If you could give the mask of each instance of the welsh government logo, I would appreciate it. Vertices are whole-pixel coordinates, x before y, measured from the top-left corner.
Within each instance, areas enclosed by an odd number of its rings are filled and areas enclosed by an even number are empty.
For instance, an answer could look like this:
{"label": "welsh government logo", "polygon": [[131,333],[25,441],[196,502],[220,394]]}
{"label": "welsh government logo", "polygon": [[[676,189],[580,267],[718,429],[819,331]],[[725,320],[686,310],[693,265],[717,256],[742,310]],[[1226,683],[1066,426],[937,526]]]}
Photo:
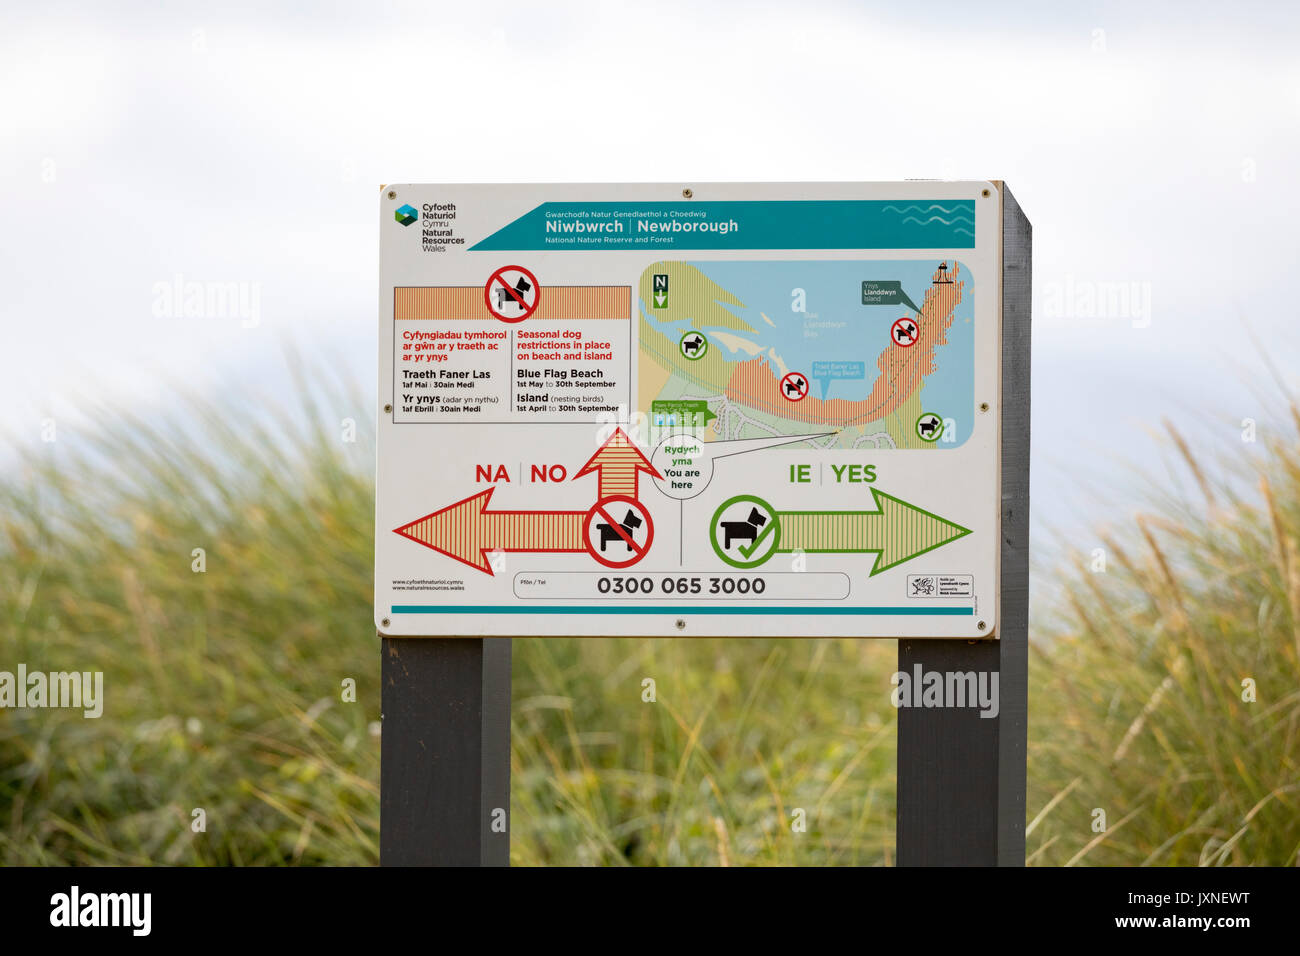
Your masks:
{"label": "welsh government logo", "polygon": [[407,203],[395,210],[395,217],[396,221],[404,226],[408,226],[417,220],[418,216],[418,210]]}

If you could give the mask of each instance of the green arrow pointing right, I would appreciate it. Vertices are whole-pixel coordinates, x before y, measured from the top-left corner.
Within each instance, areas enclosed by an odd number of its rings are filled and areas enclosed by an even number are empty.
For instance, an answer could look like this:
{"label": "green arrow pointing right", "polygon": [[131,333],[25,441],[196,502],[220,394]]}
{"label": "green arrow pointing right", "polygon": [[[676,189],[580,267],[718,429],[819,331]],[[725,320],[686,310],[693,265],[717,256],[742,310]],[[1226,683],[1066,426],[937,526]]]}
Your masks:
{"label": "green arrow pointing right", "polygon": [[780,552],[804,551],[810,553],[877,553],[877,559],[871,572],[872,576],[971,533],[969,529],[873,488],[876,511],[781,511],[776,514],[780,525]]}

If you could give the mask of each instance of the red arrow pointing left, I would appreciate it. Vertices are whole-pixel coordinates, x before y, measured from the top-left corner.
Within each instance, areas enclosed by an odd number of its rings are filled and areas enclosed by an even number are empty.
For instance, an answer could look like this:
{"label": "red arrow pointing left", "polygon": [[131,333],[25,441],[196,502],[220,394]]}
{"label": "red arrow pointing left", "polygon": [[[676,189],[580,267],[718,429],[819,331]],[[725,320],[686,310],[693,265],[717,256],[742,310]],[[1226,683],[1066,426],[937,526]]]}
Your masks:
{"label": "red arrow pointing left", "polygon": [[495,488],[490,488],[393,530],[405,537],[488,574],[494,574],[486,555],[493,551],[520,552],[585,552],[582,525],[586,512],[550,511],[488,511],[487,507]]}

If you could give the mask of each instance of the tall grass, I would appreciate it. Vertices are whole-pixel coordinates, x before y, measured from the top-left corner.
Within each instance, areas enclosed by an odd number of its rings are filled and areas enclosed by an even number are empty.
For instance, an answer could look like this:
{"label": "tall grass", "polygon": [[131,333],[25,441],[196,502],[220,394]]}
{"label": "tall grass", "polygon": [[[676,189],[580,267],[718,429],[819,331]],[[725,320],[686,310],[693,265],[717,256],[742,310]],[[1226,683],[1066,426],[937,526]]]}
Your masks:
{"label": "tall grass", "polygon": [[[111,409],[51,442],[22,444],[0,483],[0,669],[103,670],[107,702],[102,719],[54,710],[0,711],[0,863],[365,864],[377,861],[379,656],[371,621],[372,447],[364,401],[337,388],[329,394],[292,415],[186,399],[146,421]],[[1300,457],[1281,447],[1268,463],[1268,506],[1230,500],[1207,478],[1201,501],[1160,501],[1131,534],[1108,542],[1108,570],[1070,574],[1063,603],[1031,659],[1030,852],[1033,863],[1294,863],[1300,836],[1295,808],[1300,622]],[[517,864],[873,864],[892,862],[894,779],[893,643],[843,640],[516,640],[511,855]],[[1239,699],[1246,676],[1258,683],[1256,703]],[[1107,813],[1106,832],[1092,831],[1095,807]],[[359,422],[356,442],[347,441],[345,417]],[[206,831],[192,830],[195,809],[205,812]],[[356,682],[355,703],[342,696],[348,678]],[[207,569],[192,570],[201,547]]]}
{"label": "tall grass", "polygon": [[[26,454],[20,468],[0,486],[0,659],[5,669],[104,671],[106,706],[101,719],[84,719],[76,711],[16,710],[0,715],[0,852],[9,863],[362,863],[376,859],[376,742],[369,727],[377,718],[377,651],[365,632],[371,560],[371,487],[365,475],[366,448],[340,441],[341,429],[260,414],[251,404],[233,417],[211,404],[191,401],[155,423],[110,410]],[[356,680],[359,705],[341,703],[343,679]],[[205,812],[207,832],[193,833],[194,809]],[[206,570],[196,571],[195,549],[203,549]]]}
{"label": "tall grass", "polygon": [[[1296,864],[1300,841],[1300,558],[1300,456],[1293,433],[1280,437],[1260,464],[1228,447],[1195,454],[1172,425],[1167,435],[1190,478],[1191,494],[1156,487],[1142,511],[1114,517],[1130,519],[1125,534],[1100,534],[1104,571],[1091,552],[1076,554],[1075,571],[1065,573],[1065,597],[1047,643],[1036,641],[1030,670],[1031,752],[1029,787],[1031,861],[1042,863],[1132,865]],[[1245,472],[1251,471],[1262,493],[1257,499],[1239,493]]]}
{"label": "tall grass", "polygon": [[[888,676],[894,669],[894,646],[855,641],[621,639],[604,641],[516,641],[514,709],[514,858],[518,863],[681,864],[867,864],[888,862],[892,855],[894,735]],[[646,702],[648,681],[653,680],[654,702]]]}

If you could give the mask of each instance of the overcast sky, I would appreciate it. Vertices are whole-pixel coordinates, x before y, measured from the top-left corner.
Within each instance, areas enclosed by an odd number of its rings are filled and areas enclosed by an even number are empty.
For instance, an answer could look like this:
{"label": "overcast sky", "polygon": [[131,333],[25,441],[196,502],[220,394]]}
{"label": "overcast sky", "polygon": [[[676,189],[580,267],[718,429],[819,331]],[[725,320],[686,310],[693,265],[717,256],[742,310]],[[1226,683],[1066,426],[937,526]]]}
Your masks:
{"label": "overcast sky", "polygon": [[[1231,453],[1244,417],[1264,418],[1262,349],[1286,371],[1297,354],[1295,171],[1300,167],[1300,6],[1276,4],[1073,4],[1025,13],[1008,4],[720,3],[374,4],[137,4],[5,3],[0,26],[0,423],[35,442],[43,416],[74,416],[80,395],[93,392],[151,405],[166,370],[212,387],[265,379],[279,364],[281,340],[327,350],[344,373],[374,392],[377,184],[406,181],[609,181],[1006,179],[1034,224],[1035,509],[1056,524],[1082,510],[1076,478],[1128,488],[1131,478],[1112,455],[1150,465],[1158,461],[1146,429],[1165,415],[1195,435],[1198,449],[1217,438]],[[256,325],[240,314],[194,318],[166,314],[158,288],[178,278],[240,284],[256,296]],[[1108,517],[1121,518],[1132,509],[1120,492]]]}

